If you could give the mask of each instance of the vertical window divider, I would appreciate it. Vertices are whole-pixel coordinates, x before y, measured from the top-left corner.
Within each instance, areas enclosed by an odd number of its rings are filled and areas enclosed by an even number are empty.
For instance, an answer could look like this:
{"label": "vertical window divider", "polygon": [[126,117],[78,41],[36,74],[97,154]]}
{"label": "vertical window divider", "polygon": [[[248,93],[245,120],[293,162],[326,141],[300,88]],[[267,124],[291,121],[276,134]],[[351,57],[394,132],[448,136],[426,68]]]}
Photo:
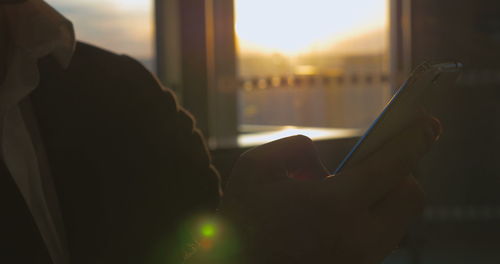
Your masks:
{"label": "vertical window divider", "polygon": [[230,147],[236,146],[237,130],[237,99],[236,58],[234,24],[234,5],[233,0],[208,0],[204,1],[190,0],[155,0],[156,30],[157,73],[164,85],[173,89],[181,99],[182,105],[196,117],[198,127],[204,134],[208,141],[211,148]]}

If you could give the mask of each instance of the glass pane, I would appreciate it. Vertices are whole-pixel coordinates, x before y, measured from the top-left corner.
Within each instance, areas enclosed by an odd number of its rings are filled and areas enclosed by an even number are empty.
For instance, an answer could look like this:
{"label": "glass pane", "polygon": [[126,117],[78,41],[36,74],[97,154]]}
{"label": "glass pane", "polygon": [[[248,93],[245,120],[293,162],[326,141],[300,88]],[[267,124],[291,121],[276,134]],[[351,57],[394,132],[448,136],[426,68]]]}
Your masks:
{"label": "glass pane", "polygon": [[266,127],[291,125],[307,127],[350,128],[365,129],[381,110],[391,95],[388,83],[388,59],[387,0],[354,0],[350,1],[330,0],[236,0],[236,29],[238,49],[238,61],[240,85],[238,94],[240,127],[241,132],[254,132]]}
{"label": "glass pane", "polygon": [[139,60],[148,68],[152,70],[154,64],[153,43],[154,39],[153,26],[153,0],[45,0],[74,23],[77,38],[85,42],[105,48],[117,53],[121,53],[129,55]]}

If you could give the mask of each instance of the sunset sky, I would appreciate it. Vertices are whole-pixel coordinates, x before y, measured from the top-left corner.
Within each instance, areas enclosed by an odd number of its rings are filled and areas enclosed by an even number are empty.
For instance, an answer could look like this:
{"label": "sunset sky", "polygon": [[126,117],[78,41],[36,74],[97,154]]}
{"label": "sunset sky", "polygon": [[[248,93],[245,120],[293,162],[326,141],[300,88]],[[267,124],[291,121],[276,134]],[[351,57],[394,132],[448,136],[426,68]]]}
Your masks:
{"label": "sunset sky", "polygon": [[139,59],[150,59],[153,54],[153,42],[154,38],[153,31],[153,0],[45,0],[73,22],[78,39],[83,40],[114,51],[120,53],[125,53],[133,56]]}
{"label": "sunset sky", "polygon": [[278,52],[292,55],[313,48],[321,48],[349,38],[355,38],[361,34],[365,34],[371,31],[380,31],[387,23],[387,0],[252,0],[236,0],[236,30],[243,53],[247,49],[265,50],[271,52]]}
{"label": "sunset sky", "polygon": [[[313,49],[317,50],[325,48],[349,39],[353,39],[374,30],[379,30],[387,24],[387,0],[236,0],[236,23],[235,27],[241,52],[277,52],[287,55],[295,55]],[[107,48],[119,53],[126,53],[141,59],[151,58],[153,54],[153,0],[45,0],[73,21],[79,39]]]}

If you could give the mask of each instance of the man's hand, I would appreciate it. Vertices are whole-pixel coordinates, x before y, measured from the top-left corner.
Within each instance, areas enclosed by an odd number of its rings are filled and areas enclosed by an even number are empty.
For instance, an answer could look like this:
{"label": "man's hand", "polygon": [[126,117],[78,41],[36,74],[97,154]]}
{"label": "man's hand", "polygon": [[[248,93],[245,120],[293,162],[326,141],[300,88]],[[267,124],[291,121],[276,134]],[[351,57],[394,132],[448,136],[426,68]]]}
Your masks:
{"label": "man's hand", "polygon": [[347,169],[339,175],[331,176],[322,164],[310,139],[304,136],[289,137],[260,146],[243,154],[235,166],[221,206],[221,214],[233,224],[243,245],[248,263],[377,263],[397,247],[411,220],[420,213],[423,203],[423,194],[411,173],[417,162],[428,150],[439,135],[439,121],[428,116],[420,118],[367,159],[351,169]]}

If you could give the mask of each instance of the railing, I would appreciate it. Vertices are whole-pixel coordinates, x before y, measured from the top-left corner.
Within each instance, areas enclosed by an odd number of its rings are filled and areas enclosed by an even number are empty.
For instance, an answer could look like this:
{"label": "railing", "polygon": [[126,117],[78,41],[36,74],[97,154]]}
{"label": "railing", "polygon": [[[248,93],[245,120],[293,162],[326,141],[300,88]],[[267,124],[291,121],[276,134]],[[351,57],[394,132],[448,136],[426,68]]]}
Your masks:
{"label": "railing", "polygon": [[296,75],[248,78],[240,80],[238,94],[239,106],[239,116],[240,124],[269,125],[290,125],[308,127],[326,127],[363,129],[370,123],[383,107],[391,95],[388,75],[383,73],[349,73],[333,75]]}
{"label": "railing", "polygon": [[239,88],[249,91],[259,89],[261,90],[275,88],[305,88],[327,86],[335,85],[340,86],[363,85],[375,85],[388,83],[389,79],[388,74],[383,73],[371,74],[360,74],[355,73],[351,74],[346,74],[331,76],[333,75],[295,75],[277,76],[242,78],[239,81]]}

